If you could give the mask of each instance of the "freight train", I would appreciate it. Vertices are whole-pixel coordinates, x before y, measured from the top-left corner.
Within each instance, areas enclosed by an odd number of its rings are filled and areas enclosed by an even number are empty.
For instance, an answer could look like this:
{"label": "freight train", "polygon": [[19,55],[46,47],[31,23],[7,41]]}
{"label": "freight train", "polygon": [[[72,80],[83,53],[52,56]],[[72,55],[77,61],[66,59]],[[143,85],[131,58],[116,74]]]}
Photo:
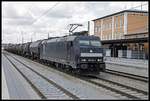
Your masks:
{"label": "freight train", "polygon": [[6,50],[13,53],[27,57],[40,60],[41,62],[54,64],[57,68],[62,68],[70,71],[73,72],[82,74],[83,73],[92,73],[96,74],[102,72],[100,71],[105,71],[105,64],[103,60],[103,51],[100,39],[99,37],[91,35],[92,36],[86,35],[77,35],[77,33],[70,35],[61,37],[49,38],[50,39],[39,40],[34,42],[30,42],[22,44],[10,44],[3,48]]}

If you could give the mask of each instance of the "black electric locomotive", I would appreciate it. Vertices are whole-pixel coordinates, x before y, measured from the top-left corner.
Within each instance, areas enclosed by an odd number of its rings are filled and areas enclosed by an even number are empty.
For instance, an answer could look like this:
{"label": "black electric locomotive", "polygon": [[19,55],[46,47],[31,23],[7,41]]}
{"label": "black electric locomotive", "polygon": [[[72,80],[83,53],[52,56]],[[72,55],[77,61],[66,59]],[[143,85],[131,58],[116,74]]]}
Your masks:
{"label": "black electric locomotive", "polygon": [[103,50],[101,46],[101,42],[99,38],[100,37],[92,36],[81,36],[83,35],[78,36],[70,35],[72,36],[67,36],[59,38],[57,38],[46,40],[43,41],[40,47],[40,59],[49,61],[55,64],[60,67],[64,67],[72,71],[80,73],[86,73],[84,72],[91,73],[98,73],[105,70],[105,64],[103,60]]}

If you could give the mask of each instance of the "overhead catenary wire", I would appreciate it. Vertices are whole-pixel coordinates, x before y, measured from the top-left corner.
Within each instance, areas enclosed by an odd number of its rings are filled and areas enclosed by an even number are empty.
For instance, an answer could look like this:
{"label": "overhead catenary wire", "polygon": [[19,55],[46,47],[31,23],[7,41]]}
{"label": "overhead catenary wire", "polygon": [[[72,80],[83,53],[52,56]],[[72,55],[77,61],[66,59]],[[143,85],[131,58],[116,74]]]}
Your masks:
{"label": "overhead catenary wire", "polygon": [[57,2],[57,3],[47,10],[40,16],[31,23],[32,26],[35,22],[36,22],[42,17],[45,15],[58,5],[60,2]]}
{"label": "overhead catenary wire", "polygon": [[146,2],[145,4],[141,4],[137,6],[133,7],[132,7],[129,9],[137,8],[147,5],[148,5]]}
{"label": "overhead catenary wire", "polygon": [[[53,9],[61,2],[58,2],[56,3],[47,10],[40,16],[36,18],[34,18],[36,19],[32,21],[30,25],[29,23],[29,26],[33,25],[35,23],[41,18],[47,14],[49,12],[53,10],[51,9]],[[33,15],[32,16],[33,18]],[[32,40],[33,42],[33,39]]]}

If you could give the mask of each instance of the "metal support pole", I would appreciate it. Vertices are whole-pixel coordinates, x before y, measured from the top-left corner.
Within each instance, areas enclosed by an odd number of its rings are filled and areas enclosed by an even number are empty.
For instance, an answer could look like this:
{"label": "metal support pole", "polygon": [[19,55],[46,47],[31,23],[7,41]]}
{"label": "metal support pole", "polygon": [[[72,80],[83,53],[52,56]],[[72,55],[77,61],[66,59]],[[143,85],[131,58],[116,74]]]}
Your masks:
{"label": "metal support pole", "polygon": [[48,39],[49,37],[49,32],[48,34]]}
{"label": "metal support pole", "polygon": [[138,42],[137,46],[138,44],[138,59],[140,59],[140,44]]}
{"label": "metal support pole", "polygon": [[23,34],[21,30],[22,38],[22,45],[24,40],[23,38]]}
{"label": "metal support pole", "polygon": [[141,11],[142,9],[142,1],[141,3]]}
{"label": "metal support pole", "polygon": [[90,33],[90,21],[88,21],[88,36]]}

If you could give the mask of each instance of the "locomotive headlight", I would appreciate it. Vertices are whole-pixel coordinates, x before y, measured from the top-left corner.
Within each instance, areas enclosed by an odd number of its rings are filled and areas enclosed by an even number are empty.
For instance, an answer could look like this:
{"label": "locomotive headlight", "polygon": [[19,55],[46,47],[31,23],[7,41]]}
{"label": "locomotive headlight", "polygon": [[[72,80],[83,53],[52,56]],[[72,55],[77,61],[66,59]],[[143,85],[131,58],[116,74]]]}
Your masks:
{"label": "locomotive headlight", "polygon": [[98,62],[102,61],[102,59],[97,59]]}
{"label": "locomotive headlight", "polygon": [[85,59],[81,59],[81,61],[85,62],[87,60]]}

